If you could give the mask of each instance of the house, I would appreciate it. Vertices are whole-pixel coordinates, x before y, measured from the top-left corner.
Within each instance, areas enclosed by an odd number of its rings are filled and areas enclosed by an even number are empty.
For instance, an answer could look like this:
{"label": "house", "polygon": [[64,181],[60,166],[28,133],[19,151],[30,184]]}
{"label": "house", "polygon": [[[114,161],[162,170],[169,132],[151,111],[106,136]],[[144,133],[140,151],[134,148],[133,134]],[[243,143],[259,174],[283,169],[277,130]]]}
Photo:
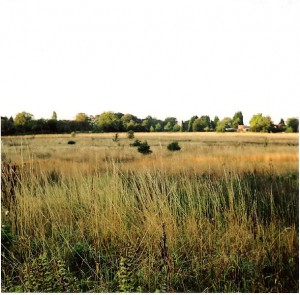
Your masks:
{"label": "house", "polygon": [[238,127],[237,131],[240,132],[246,132],[250,130],[250,126],[242,125],[238,125]]}

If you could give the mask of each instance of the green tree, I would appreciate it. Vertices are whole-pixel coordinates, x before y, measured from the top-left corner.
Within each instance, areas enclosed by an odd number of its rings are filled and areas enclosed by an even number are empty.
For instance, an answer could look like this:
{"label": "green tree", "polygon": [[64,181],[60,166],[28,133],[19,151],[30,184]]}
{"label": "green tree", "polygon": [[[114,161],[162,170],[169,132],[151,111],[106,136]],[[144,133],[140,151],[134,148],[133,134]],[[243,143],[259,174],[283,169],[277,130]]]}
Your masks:
{"label": "green tree", "polygon": [[287,127],[286,131],[289,132],[299,132],[299,119],[294,117],[292,118],[288,118],[286,122],[286,127]]}
{"label": "green tree", "polygon": [[178,123],[176,118],[174,117],[168,117],[166,118],[165,119],[163,123],[164,127],[165,132],[166,131],[172,131],[174,126]]}
{"label": "green tree", "polygon": [[209,116],[201,116],[201,117],[196,119],[193,124],[192,127],[193,131],[204,132],[202,131],[207,131],[207,128],[210,129],[210,120]]}
{"label": "green tree", "polygon": [[220,120],[218,116],[215,116],[213,121],[211,122],[213,122],[211,126],[212,128],[212,129],[216,130],[217,125]]}
{"label": "green tree", "polygon": [[233,128],[236,128],[237,130],[238,126],[238,125],[242,125],[244,124],[243,121],[243,115],[241,111],[239,111],[235,113],[232,120],[232,124]]}
{"label": "green tree", "polygon": [[272,124],[272,120],[271,120],[270,116],[263,116],[262,113],[258,113],[258,114],[252,116],[251,120],[250,121],[250,130],[256,132],[269,132],[271,128]]}
{"label": "green tree", "polygon": [[87,131],[93,129],[92,125],[90,123],[91,118],[86,114],[84,113],[78,113],[75,118],[75,120],[74,124],[76,130],[83,131]]}
{"label": "green tree", "polygon": [[143,121],[142,119],[142,124],[141,124],[144,129],[144,131],[149,132],[151,127],[151,126],[155,126],[155,125],[157,122],[158,121],[154,118],[150,116],[147,116]]}
{"label": "green tree", "polygon": [[195,120],[198,119],[198,116],[195,116],[191,117],[191,118],[188,122],[188,126],[187,130],[188,132],[192,132],[193,130],[193,125]]}
{"label": "green tree", "polygon": [[17,126],[24,126],[30,122],[33,118],[33,115],[27,112],[22,112],[17,114],[14,120],[14,124]]}
{"label": "green tree", "polygon": [[136,117],[131,114],[124,114],[121,118],[120,120],[122,124],[125,131],[127,131],[131,130],[135,131],[136,126],[138,121],[137,117]]}
{"label": "green tree", "polygon": [[185,121],[182,121],[181,126],[181,130],[179,131],[184,132],[188,131],[189,121],[189,120]]}
{"label": "green tree", "polygon": [[158,132],[162,131],[162,125],[158,122],[155,126],[155,131]]}
{"label": "green tree", "polygon": [[57,114],[54,110],[51,117],[51,119],[57,121]]}
{"label": "green tree", "polygon": [[88,122],[89,120],[88,114],[87,116],[85,113],[78,113],[75,118],[75,121],[85,123],[83,122]]}
{"label": "green tree", "polygon": [[15,128],[13,123],[14,123],[13,119],[11,116],[9,119],[6,117],[1,117],[1,134],[4,135],[11,135],[15,133]]}
{"label": "green tree", "polygon": [[171,122],[167,122],[167,123],[164,127],[164,131],[170,132],[171,130],[172,132],[172,127],[173,129],[172,124]]}
{"label": "green tree", "polygon": [[216,130],[218,132],[225,132],[227,128],[232,128],[232,119],[228,117],[223,118],[220,122],[219,120],[217,123]]}
{"label": "green tree", "polygon": [[120,120],[119,122],[117,115],[112,112],[104,112],[98,116],[97,117],[97,122],[100,130],[104,132],[114,132],[119,131]]}
{"label": "green tree", "polygon": [[173,126],[173,131],[175,132],[179,132],[181,130],[181,126],[177,123]]}

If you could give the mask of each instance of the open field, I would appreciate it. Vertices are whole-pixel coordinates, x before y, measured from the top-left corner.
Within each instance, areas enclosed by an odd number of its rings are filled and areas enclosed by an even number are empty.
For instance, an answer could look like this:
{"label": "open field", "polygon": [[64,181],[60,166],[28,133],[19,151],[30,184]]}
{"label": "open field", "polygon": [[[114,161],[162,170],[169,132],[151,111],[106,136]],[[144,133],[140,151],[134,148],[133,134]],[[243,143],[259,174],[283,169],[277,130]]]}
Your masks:
{"label": "open field", "polygon": [[[141,169],[162,168],[171,171],[190,170],[199,172],[216,171],[223,171],[224,165],[229,169],[245,171],[252,171],[256,169],[269,169],[270,165],[276,170],[285,171],[298,169],[298,134],[262,134],[248,133],[244,134],[234,133],[227,134],[213,133],[136,133],[136,138],[142,141],[147,140],[153,153],[146,157],[137,153],[136,149],[128,145],[133,141],[127,138],[127,134],[119,134],[120,142],[112,142],[113,134],[78,134],[74,139],[67,135],[26,136],[22,137],[8,137],[2,138],[2,158],[21,164],[35,162],[44,170],[58,169],[65,173],[73,172],[75,167],[81,172],[86,171],[92,172],[96,169],[107,170],[107,162],[122,163],[121,169]],[[179,153],[169,152],[166,148],[167,144],[174,140],[178,141],[182,149]],[[68,145],[67,142],[72,139],[76,141],[76,145]]]}
{"label": "open field", "polygon": [[[128,139],[126,134],[120,134],[117,143],[112,140],[114,134],[92,134],[60,135],[9,137],[2,137],[2,291],[44,292],[48,291],[109,292],[123,291],[134,292],[298,292],[299,259],[298,255],[299,185],[299,143],[298,134],[208,133],[135,133],[135,139]],[[149,155],[139,154],[136,148],[129,146],[136,139],[148,142],[153,152]],[[173,152],[167,150],[167,144],[177,140],[182,150]],[[67,144],[72,139],[76,144]]]}

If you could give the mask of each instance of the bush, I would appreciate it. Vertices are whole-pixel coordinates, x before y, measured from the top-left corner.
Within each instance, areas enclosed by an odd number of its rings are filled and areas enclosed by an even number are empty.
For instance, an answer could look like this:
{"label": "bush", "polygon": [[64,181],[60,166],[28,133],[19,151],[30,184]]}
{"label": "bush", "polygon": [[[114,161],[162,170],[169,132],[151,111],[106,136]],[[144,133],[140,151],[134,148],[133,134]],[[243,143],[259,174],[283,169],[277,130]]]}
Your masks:
{"label": "bush", "polygon": [[133,130],[129,130],[127,133],[128,140],[129,139],[133,139],[134,137],[134,131]]}
{"label": "bush", "polygon": [[130,146],[139,147],[141,145],[141,141],[140,140],[136,140],[131,144],[130,145]]}
{"label": "bush", "polygon": [[69,143],[67,144],[76,144],[76,141],[71,140],[67,142]]}
{"label": "bush", "polygon": [[139,147],[138,148],[138,152],[142,153],[143,154],[149,154],[153,152],[150,150],[150,146],[148,144],[146,140],[145,142],[141,143]]}
{"label": "bush", "polygon": [[171,143],[167,146],[168,150],[173,151],[179,151],[181,148],[178,143],[179,142],[175,141]]}

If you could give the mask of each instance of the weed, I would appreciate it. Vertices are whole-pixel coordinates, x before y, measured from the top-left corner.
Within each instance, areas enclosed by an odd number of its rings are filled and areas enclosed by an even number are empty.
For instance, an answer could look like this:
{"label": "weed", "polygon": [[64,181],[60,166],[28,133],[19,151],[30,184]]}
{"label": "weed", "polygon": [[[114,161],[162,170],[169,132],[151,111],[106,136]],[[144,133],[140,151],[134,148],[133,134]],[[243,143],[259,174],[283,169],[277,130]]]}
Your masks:
{"label": "weed", "polygon": [[114,142],[118,142],[120,139],[119,138],[119,134],[117,133],[116,132],[112,139]]}

